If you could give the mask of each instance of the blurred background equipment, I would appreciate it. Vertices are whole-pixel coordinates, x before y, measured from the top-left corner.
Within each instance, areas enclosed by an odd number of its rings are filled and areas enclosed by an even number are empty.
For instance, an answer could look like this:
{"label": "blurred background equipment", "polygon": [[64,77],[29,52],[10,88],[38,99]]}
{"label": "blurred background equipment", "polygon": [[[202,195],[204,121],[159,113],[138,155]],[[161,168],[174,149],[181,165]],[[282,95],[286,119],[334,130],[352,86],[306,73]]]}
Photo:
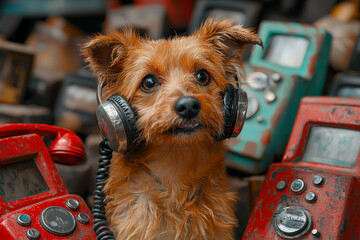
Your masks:
{"label": "blurred background equipment", "polygon": [[11,104],[0,103],[0,124],[17,123],[31,123],[52,124],[52,114],[50,109],[44,107],[33,105],[25,105],[19,104],[15,105]]}
{"label": "blurred background equipment", "polygon": [[[196,5],[193,16],[192,20],[188,29],[188,34],[192,33],[199,28],[204,21],[209,17],[214,18],[218,20],[221,19],[228,18],[232,20],[237,24],[242,25],[247,28],[255,28],[258,24],[261,11],[263,6],[260,2],[250,1],[242,1],[220,0],[199,0]],[[245,46],[242,56],[242,60],[247,61],[251,53],[252,45]]]}
{"label": "blurred background equipment", "polygon": [[116,30],[121,30],[121,28],[130,25],[138,32],[144,37],[149,37],[152,39],[157,39],[169,36],[170,27],[168,17],[165,8],[161,5],[147,5],[138,7],[133,5],[128,5],[115,9],[111,9],[107,12],[105,28],[107,33]]}
{"label": "blurred background equipment", "polygon": [[199,0],[196,5],[192,20],[188,32],[191,33],[200,27],[201,23],[205,21],[207,18],[212,17],[218,20],[220,19],[229,18],[233,20],[236,24],[240,24],[247,28],[252,27],[256,27],[258,23],[260,13],[262,9],[262,5],[260,2],[252,1],[236,1],[226,0],[222,1],[216,0],[211,1],[205,0]]}
{"label": "blurred background equipment", "polygon": [[65,80],[60,91],[57,101],[54,114],[55,118],[55,124],[58,126],[69,129],[82,134],[86,135],[99,132],[96,116],[97,101],[96,96],[96,78],[88,76],[83,76],[78,74],[76,75],[68,75]]}
{"label": "blurred background equipment", "polygon": [[26,45],[36,49],[36,54],[34,66],[34,76],[51,82],[49,79],[55,79],[48,76],[55,75],[57,79],[64,78],[67,73],[73,73],[84,66],[79,48],[80,44],[85,42],[86,40],[84,33],[79,29],[71,24],[61,17],[50,17],[44,22],[38,22],[36,23],[33,31],[26,41]]}
{"label": "blurred background equipment", "polygon": [[335,76],[330,87],[329,95],[334,96],[347,97],[351,97],[360,98],[360,37],[358,37],[356,46],[355,46],[347,71],[338,73]]}
{"label": "blurred background equipment", "polygon": [[34,51],[32,48],[28,47],[18,44],[5,41],[0,41],[0,102],[7,103],[18,104],[23,101],[24,96],[31,74],[34,55]]}

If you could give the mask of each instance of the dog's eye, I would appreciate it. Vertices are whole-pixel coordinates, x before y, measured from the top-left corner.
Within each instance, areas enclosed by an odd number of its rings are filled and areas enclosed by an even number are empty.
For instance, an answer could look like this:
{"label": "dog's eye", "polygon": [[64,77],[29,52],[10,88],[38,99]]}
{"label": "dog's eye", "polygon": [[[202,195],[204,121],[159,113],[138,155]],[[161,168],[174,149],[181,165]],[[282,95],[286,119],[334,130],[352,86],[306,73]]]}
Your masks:
{"label": "dog's eye", "polygon": [[197,82],[202,85],[205,86],[206,86],[210,83],[211,77],[210,79],[210,74],[204,69],[200,69],[202,70],[197,71],[195,75],[197,79]]}
{"label": "dog's eye", "polygon": [[142,90],[146,92],[153,92],[155,90],[158,85],[158,79],[153,75],[148,75],[143,78],[141,85]]}

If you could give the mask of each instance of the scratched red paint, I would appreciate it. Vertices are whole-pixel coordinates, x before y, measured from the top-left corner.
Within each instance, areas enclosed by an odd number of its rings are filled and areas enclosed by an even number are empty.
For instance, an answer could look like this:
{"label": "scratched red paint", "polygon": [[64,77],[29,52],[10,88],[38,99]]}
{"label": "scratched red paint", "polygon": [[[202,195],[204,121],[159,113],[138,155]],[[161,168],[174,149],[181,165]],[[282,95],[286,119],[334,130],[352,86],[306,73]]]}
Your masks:
{"label": "scratched red paint", "polygon": [[[343,127],[360,131],[360,98],[305,97],[301,102],[292,133],[285,153],[281,163],[275,163],[270,166],[266,176],[266,180],[260,193],[242,239],[247,240],[252,239],[256,240],[261,239],[277,240],[284,239],[275,232],[273,225],[273,215],[286,206],[298,206],[310,213],[312,223],[310,229],[297,239],[306,239],[311,240],[316,239],[311,234],[311,229],[317,229],[321,234],[320,239],[343,240],[353,240],[360,239],[360,154],[358,154],[356,166],[352,168],[339,167],[316,163],[301,161],[309,130],[312,125],[331,127]],[[302,179],[306,184],[306,190],[300,194],[294,194],[290,189],[290,184],[296,179]],[[314,192],[317,196],[317,201],[313,203],[305,202],[305,195],[310,192]],[[316,187],[312,182],[316,174],[325,178],[324,184]],[[280,181],[284,181],[288,184],[284,191],[276,191],[276,184]],[[336,111],[332,111],[335,106]]]}

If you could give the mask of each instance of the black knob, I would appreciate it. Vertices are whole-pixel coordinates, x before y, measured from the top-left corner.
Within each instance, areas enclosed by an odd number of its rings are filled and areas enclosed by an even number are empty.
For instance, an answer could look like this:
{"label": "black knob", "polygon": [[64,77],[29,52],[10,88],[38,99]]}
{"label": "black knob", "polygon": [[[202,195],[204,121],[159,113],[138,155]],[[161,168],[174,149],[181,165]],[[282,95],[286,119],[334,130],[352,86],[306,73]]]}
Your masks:
{"label": "black knob", "polygon": [[175,112],[181,117],[187,119],[191,119],[195,117],[199,114],[201,108],[201,104],[200,102],[197,98],[193,97],[181,97],[176,103],[174,107]]}

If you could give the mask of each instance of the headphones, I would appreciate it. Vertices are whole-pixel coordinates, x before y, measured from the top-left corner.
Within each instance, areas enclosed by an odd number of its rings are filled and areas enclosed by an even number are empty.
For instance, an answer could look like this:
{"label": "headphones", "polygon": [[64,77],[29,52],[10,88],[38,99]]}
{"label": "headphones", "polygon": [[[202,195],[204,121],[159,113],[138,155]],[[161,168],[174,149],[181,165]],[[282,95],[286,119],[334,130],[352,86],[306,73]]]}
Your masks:
{"label": "headphones", "polygon": [[[97,118],[100,129],[104,137],[108,139],[109,146],[113,151],[120,152],[136,152],[140,150],[142,145],[141,134],[136,124],[137,116],[130,104],[124,97],[115,94],[110,97],[104,102],[102,102],[102,89],[103,81],[101,80],[98,85],[97,90],[97,96],[99,104],[96,111]],[[239,85],[237,76],[235,76],[236,87],[230,84],[227,87],[223,95],[224,108],[223,117],[225,122],[223,127],[223,131],[221,134],[214,136],[215,141],[220,141],[229,138],[238,136],[243,126],[245,119],[247,108],[247,93],[241,89]]]}

